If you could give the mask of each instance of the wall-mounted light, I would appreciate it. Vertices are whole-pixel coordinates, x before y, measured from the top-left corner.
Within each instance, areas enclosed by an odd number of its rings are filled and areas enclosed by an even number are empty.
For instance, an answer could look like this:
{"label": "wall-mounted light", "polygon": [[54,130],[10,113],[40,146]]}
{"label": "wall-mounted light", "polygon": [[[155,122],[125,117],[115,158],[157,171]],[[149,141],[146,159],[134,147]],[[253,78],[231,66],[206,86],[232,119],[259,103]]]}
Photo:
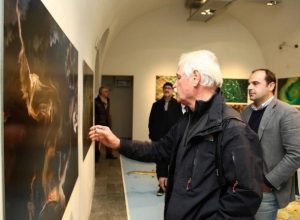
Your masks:
{"label": "wall-mounted light", "polygon": [[279,50],[282,50],[284,46],[285,47],[298,48],[299,46],[298,44],[294,44],[294,45],[286,43],[288,42],[283,42],[279,45],[278,49],[279,47]]}

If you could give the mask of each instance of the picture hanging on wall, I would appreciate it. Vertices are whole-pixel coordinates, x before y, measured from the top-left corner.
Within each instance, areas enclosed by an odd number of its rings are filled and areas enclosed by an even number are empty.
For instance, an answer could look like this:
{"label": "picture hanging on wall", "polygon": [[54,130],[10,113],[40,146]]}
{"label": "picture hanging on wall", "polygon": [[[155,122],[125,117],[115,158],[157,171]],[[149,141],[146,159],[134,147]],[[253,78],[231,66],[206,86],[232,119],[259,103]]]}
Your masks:
{"label": "picture hanging on wall", "polygon": [[48,219],[55,220],[62,219],[63,214],[69,200],[78,176],[78,132],[77,128],[78,102],[77,94],[78,74],[78,55],[77,51],[40,0],[4,0],[4,89],[4,156],[5,178],[5,219],[23,219],[27,220]]}
{"label": "picture hanging on wall", "polygon": [[93,105],[94,101],[93,94],[94,74],[92,70],[87,64],[84,60],[83,62],[83,113],[82,117],[83,121],[83,134],[82,132],[83,140],[83,160],[84,160],[89,149],[91,145],[91,142],[88,137],[89,128],[93,125]]}
{"label": "picture hanging on wall", "polygon": [[284,78],[278,79],[278,99],[280,99],[282,101],[292,105],[300,105],[300,77],[293,77],[291,78]]}
{"label": "picture hanging on wall", "polygon": [[246,79],[224,79],[223,82],[222,88],[221,88],[224,94],[227,103],[247,103],[247,94],[248,94],[247,90],[248,84],[248,80]]}
{"label": "picture hanging on wall", "polygon": [[[176,80],[176,76],[162,76],[158,75],[157,77],[156,75],[156,98],[155,96],[156,101],[162,98],[163,96],[163,91],[162,86],[163,88],[164,83],[169,82],[173,84],[174,84]],[[175,97],[175,94],[174,95]]]}

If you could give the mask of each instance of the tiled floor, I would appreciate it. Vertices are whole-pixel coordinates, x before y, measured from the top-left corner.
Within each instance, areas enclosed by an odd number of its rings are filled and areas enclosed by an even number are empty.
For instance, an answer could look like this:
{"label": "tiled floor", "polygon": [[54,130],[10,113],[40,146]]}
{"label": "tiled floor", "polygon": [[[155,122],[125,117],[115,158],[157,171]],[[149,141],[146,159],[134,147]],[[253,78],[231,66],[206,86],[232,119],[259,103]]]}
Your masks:
{"label": "tiled floor", "polygon": [[123,187],[121,170],[120,163],[120,159],[114,160],[108,160],[103,157],[102,154],[99,162],[95,164],[95,189],[91,213],[89,220],[127,220],[126,208]]}

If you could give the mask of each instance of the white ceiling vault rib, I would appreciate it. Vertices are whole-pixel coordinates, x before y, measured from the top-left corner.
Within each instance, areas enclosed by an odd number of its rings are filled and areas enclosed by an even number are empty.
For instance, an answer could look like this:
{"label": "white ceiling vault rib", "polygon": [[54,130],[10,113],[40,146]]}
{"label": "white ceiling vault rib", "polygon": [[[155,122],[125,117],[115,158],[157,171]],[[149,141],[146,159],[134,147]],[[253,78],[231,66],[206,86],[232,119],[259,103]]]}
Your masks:
{"label": "white ceiling vault rib", "polygon": [[187,19],[188,21],[195,20],[193,21],[198,21],[207,22],[208,21],[216,15],[216,13],[220,13],[224,8],[234,1],[235,0],[185,0],[185,5],[189,10],[189,16]]}

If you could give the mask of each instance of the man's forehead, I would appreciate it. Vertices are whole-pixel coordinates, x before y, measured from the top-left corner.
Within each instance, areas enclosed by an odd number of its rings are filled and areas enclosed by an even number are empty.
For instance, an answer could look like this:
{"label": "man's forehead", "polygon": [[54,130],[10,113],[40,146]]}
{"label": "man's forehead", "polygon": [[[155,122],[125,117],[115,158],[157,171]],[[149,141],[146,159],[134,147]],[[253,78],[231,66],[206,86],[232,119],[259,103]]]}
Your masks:
{"label": "man's forehead", "polygon": [[263,71],[257,71],[253,73],[252,73],[250,77],[249,81],[264,81],[265,79],[265,72]]}

